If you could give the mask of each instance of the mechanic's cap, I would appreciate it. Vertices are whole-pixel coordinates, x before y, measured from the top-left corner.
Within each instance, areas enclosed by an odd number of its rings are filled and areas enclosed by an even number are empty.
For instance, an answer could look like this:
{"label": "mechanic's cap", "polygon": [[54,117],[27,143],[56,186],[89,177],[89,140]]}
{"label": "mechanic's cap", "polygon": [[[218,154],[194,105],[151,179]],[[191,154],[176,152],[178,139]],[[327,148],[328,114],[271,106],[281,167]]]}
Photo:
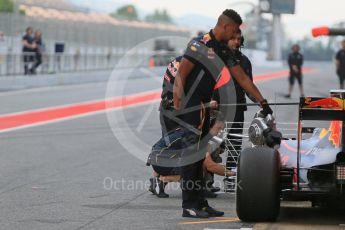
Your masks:
{"label": "mechanic's cap", "polygon": [[230,9],[226,9],[222,14],[226,16],[235,22],[236,24],[241,25],[243,21],[242,20],[241,16],[234,10]]}

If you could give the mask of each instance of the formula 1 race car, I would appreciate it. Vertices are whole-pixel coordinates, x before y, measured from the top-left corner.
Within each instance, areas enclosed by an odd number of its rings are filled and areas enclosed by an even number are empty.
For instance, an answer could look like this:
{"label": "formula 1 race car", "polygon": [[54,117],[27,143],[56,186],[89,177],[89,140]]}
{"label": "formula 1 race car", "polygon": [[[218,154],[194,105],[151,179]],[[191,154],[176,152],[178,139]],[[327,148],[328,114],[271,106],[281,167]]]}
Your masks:
{"label": "formula 1 race car", "polygon": [[[238,163],[236,196],[238,217],[244,221],[275,221],[279,215],[280,201],[311,201],[313,205],[334,205],[339,208],[345,206],[345,152],[344,148],[345,138],[345,90],[332,90],[329,98],[323,98],[301,97],[299,105],[299,117],[297,127],[297,137],[288,139],[283,137],[279,146],[268,146],[267,142],[273,142],[265,136],[265,129],[275,129],[272,118],[263,118],[255,117],[248,130],[249,138],[254,147],[245,149],[241,152]],[[331,29],[324,27],[313,29],[313,36],[329,35],[345,35],[345,29]],[[302,121],[331,121],[328,129],[302,127]],[[301,138],[305,131],[313,134],[307,139]]]}
{"label": "formula 1 race car", "polygon": [[[237,203],[237,214],[242,221],[275,221],[279,214],[281,200],[311,201],[315,204],[329,204],[335,201],[339,205],[345,205],[345,154],[343,144],[345,140],[344,124],[345,118],[345,91],[331,91],[331,98],[314,98],[306,97],[300,99],[297,139],[282,139],[279,147],[273,146],[268,147],[267,142],[272,142],[272,138],[265,136],[265,130],[273,128],[271,118],[255,118],[249,128],[249,138],[255,147],[245,149],[241,152],[238,166],[236,199]],[[331,121],[330,127],[326,129],[322,128],[302,128],[302,120]],[[302,139],[302,132],[313,132],[309,139]]]}

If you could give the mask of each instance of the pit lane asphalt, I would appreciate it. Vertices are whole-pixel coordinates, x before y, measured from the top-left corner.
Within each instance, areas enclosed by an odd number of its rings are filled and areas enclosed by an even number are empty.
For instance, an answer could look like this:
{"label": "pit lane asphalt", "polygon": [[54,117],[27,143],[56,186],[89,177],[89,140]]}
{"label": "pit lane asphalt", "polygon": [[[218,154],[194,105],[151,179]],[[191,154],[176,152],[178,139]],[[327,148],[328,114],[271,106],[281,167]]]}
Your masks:
{"label": "pit lane asphalt", "polygon": [[[280,222],[272,224],[241,223],[236,216],[234,194],[221,194],[215,199],[208,199],[211,205],[226,212],[225,218],[202,220],[185,219],[181,217],[181,194],[177,184],[170,184],[167,192],[172,196],[168,199],[159,199],[147,192],[144,184],[150,176],[151,169],[127,152],[114,136],[110,128],[105,113],[92,116],[86,117],[0,134],[0,229],[194,229],[215,228],[232,229],[250,227],[261,229],[302,229],[314,227],[319,229],[336,228],[345,223],[345,219],[339,212],[308,208],[309,204],[303,203],[307,208],[302,208],[300,203],[285,204],[281,211]],[[100,99],[105,97],[105,82],[88,84],[46,88],[0,93],[1,106],[0,114],[4,114],[47,107]],[[328,96],[329,89],[337,87],[337,80],[331,63],[309,64],[318,68],[319,72],[305,75],[305,94],[309,96]],[[298,100],[297,88],[291,100],[281,98],[287,89],[287,78],[257,84],[259,88],[270,101],[290,102]],[[138,133],[146,143],[154,143],[160,136],[156,103],[149,118]],[[161,81],[150,81],[142,76],[130,80],[126,89],[129,94],[159,88]],[[128,124],[135,130],[140,122],[138,118],[147,111],[147,105],[126,109]],[[280,107],[276,112],[277,121],[297,122],[297,107]],[[252,106],[246,114],[246,121],[250,121],[257,108]],[[254,68],[255,73],[263,73],[277,70],[265,68]],[[114,111],[114,116],[120,111]]]}

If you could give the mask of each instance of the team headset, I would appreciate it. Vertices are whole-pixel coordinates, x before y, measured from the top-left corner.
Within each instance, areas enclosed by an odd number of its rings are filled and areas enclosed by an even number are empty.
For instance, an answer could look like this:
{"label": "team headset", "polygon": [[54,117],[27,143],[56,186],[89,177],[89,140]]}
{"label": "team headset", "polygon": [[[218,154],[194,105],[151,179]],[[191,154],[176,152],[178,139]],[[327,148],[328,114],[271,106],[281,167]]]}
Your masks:
{"label": "team headset", "polygon": [[245,36],[241,35],[241,41],[239,49],[240,47],[240,49],[244,47],[244,37]]}

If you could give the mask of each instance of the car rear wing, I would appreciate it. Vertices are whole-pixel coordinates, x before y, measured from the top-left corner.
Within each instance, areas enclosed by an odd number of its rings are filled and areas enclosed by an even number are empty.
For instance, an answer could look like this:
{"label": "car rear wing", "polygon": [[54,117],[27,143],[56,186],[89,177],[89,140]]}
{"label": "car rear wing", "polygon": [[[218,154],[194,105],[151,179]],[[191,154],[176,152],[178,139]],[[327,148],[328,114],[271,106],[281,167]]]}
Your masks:
{"label": "car rear wing", "polygon": [[345,36],[345,28],[336,28],[322,27],[312,28],[312,33],[313,37],[324,36]]}
{"label": "car rear wing", "polygon": [[299,114],[299,120],[321,120],[330,121],[334,120],[345,121],[345,99],[340,98],[336,97],[323,98],[317,97],[300,97]]}

